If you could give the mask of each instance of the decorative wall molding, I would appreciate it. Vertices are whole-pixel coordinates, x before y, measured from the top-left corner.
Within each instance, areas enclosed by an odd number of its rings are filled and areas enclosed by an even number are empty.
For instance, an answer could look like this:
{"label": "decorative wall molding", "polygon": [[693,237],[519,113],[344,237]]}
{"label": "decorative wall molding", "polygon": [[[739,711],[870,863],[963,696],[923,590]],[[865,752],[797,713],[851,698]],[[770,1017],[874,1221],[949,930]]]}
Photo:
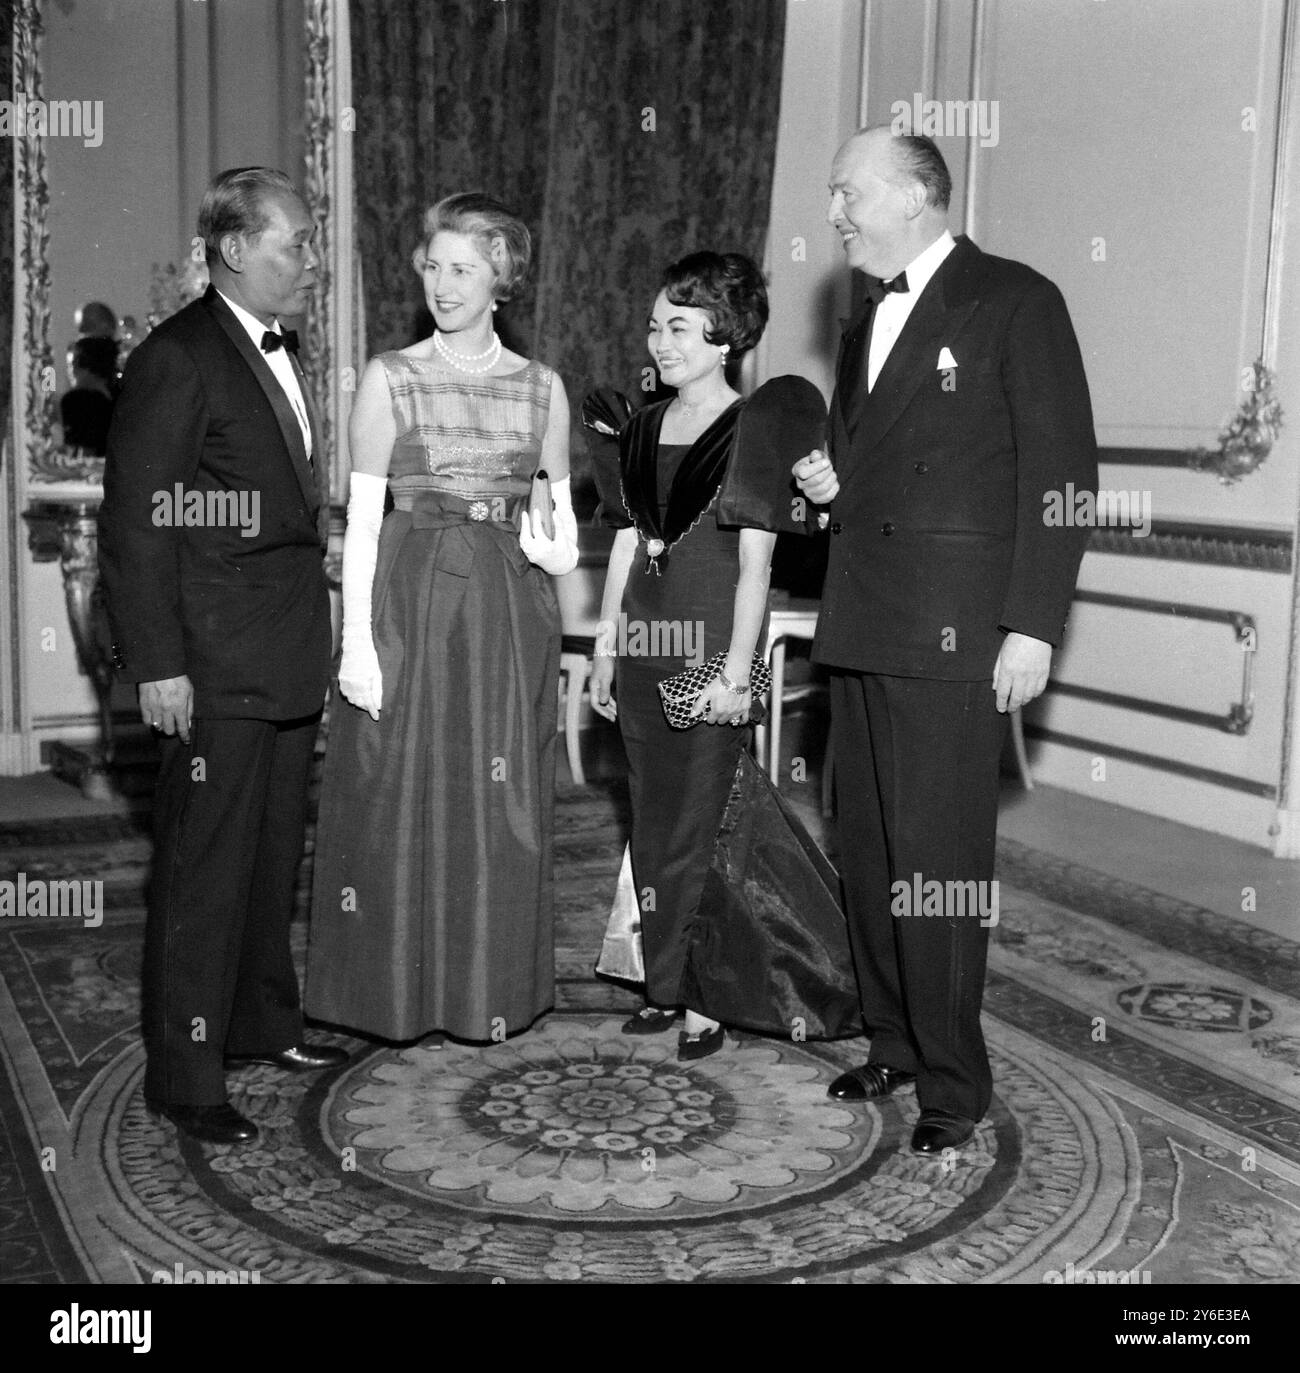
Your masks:
{"label": "decorative wall molding", "polygon": [[301,363],[313,390],[322,427],[325,453],[334,455],[334,399],[336,376],[331,347],[334,306],[334,204],[332,186],[335,138],[335,125],[332,94],[332,45],[333,7],[328,0],[306,0],[304,10],[306,67],[305,72],[305,168],[303,189],[310,214],[317,228],[320,261],[318,283],[307,320],[307,346]]}
{"label": "decorative wall molding", "polygon": [[1152,520],[1150,534],[1138,538],[1127,528],[1093,528],[1087,552],[1168,560],[1280,573],[1292,572],[1294,535],[1290,530],[1274,530],[1191,522]]}
{"label": "decorative wall molding", "polygon": [[[1266,358],[1276,357],[1280,330],[1279,310],[1283,217],[1288,199],[1294,200],[1289,181],[1300,153],[1292,110],[1297,72],[1300,62],[1300,17],[1296,0],[1286,0],[1279,82],[1278,113],[1279,140],[1275,151],[1274,192],[1268,245],[1267,288],[1263,338]],[[1294,827],[1289,829],[1283,817],[1293,809],[1292,801],[1300,782],[1293,765],[1300,728],[1300,709],[1296,708],[1300,673],[1300,560],[1293,559],[1290,627],[1283,705],[1283,736],[1277,788],[1279,815],[1275,823],[1279,831],[1275,851],[1279,857],[1300,858],[1300,848]],[[1295,535],[1300,538],[1300,522]]]}
{"label": "decorative wall molding", "polygon": [[353,219],[353,196],[350,26],[348,0],[304,0],[306,109],[304,195],[318,229],[321,261],[319,290],[315,293],[308,321],[305,367],[322,420],[325,449],[329,456],[330,494],[345,500],[350,464],[347,446],[347,426],[361,353],[360,268],[356,258]]}
{"label": "decorative wall molding", "polygon": [[[0,775],[23,774],[35,766],[35,745],[31,734],[30,701],[24,688],[27,654],[24,616],[27,587],[26,561],[19,515],[26,501],[34,417],[50,416],[39,429],[52,434],[52,395],[42,389],[44,365],[54,366],[48,343],[49,281],[44,152],[41,139],[24,135],[12,138],[13,234],[14,265],[11,309],[12,349],[8,422],[0,458],[0,516],[4,526],[0,534],[6,574],[0,587],[0,624],[5,638],[0,658]],[[12,92],[38,98],[43,90],[39,53],[43,34],[43,0],[16,0],[11,10],[13,43]],[[32,186],[42,192],[35,200],[31,197]]]}
{"label": "decorative wall molding", "polygon": [[1219,787],[1273,800],[1278,791],[1273,785],[1133,749],[1123,747],[1033,724],[1027,723],[1023,726],[1026,737],[1084,751],[1102,758],[1121,760]]}
{"label": "decorative wall molding", "polygon": [[1185,449],[1142,447],[1098,447],[1098,461],[1103,464],[1155,467],[1191,468],[1195,450]]}
{"label": "decorative wall molding", "polygon": [[[17,364],[22,370],[23,383],[16,416],[16,450],[25,457],[29,480],[36,483],[63,480],[68,474],[59,470],[60,445],[56,437],[54,400],[58,376],[50,343],[49,188],[45,146],[41,135],[24,132],[14,140],[16,234],[15,309],[20,311],[21,326],[15,349]],[[44,99],[41,48],[44,35],[43,0],[14,0],[14,90],[31,101]]]}
{"label": "decorative wall molding", "polygon": [[[985,9],[984,0],[974,0],[971,17],[969,100],[976,103],[982,99],[982,64],[986,40]],[[971,136],[966,142],[966,156],[962,227],[961,232],[973,239],[976,235],[976,202],[979,180],[979,166],[978,161],[979,141]],[[936,12],[935,23],[937,27],[938,17]]]}
{"label": "decorative wall molding", "polygon": [[1254,617],[1242,611],[1113,593],[1080,591],[1074,597],[1075,603],[1090,604],[1185,620],[1194,619],[1228,626],[1234,633],[1235,651],[1242,659],[1242,676],[1239,700],[1230,703],[1225,712],[1215,712],[1174,705],[1163,701],[1074,684],[1054,679],[1048,682],[1048,690],[1123,709],[1132,710],[1239,736],[1247,733],[1254,714],[1253,680],[1255,656],[1258,649],[1258,629]]}

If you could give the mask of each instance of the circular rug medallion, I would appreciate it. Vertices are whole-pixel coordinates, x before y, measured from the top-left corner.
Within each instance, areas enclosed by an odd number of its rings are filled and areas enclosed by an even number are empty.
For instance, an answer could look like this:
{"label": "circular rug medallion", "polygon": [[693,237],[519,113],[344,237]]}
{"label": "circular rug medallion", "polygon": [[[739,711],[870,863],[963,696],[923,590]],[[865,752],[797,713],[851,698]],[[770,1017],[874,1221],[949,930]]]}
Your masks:
{"label": "circular rug medallion", "polygon": [[417,1047],[361,1063],[337,1082],[325,1114],[325,1140],[341,1157],[347,1148],[361,1170],[423,1197],[437,1196],[472,1211],[567,1215],[633,1216],[667,1212],[710,1213],[796,1194],[839,1177],[873,1149],[881,1124],[877,1111],[849,1111],[826,1098],[823,1065],[789,1046],[749,1038],[708,1059],[682,1065],[676,1061],[676,1037],[612,1036],[607,1022],[588,1026],[554,1019],[535,1033],[489,1048]]}
{"label": "circular rug medallion", "polygon": [[1116,1198],[1097,1185],[1099,1151],[1123,1149],[1122,1130],[1107,1099],[1090,1087],[1004,1046],[994,1056],[998,1097],[971,1144],[941,1161],[916,1157],[906,1147],[918,1108],[910,1090],[879,1104],[843,1106],[826,1098],[826,1085],[861,1050],[741,1035],[707,1060],[678,1063],[675,1035],[643,1038],[620,1035],[621,1016],[556,1014],[508,1044],[361,1050],[348,1066],[325,1080],[252,1067],[231,1078],[232,1100],[258,1124],[262,1136],[253,1148],[206,1148],[184,1140],[144,1111],[139,1092],[141,1063],[119,1080],[105,1124],[118,1145],[102,1154],[108,1184],[138,1220],[141,1265],[180,1254],[193,1267],[259,1270],[262,1281],[1004,1281],[1024,1273],[1061,1229],[1102,1236],[1114,1219]]}

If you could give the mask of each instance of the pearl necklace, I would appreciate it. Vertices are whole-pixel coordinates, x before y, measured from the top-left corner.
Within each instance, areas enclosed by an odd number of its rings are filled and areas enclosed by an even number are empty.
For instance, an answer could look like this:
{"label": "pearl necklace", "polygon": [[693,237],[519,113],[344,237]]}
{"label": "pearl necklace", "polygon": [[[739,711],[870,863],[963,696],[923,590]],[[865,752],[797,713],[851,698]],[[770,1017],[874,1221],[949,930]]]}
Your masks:
{"label": "pearl necklace", "polygon": [[[479,375],[489,372],[499,361],[502,351],[501,339],[494,332],[491,346],[479,354],[467,355],[459,353],[444,342],[441,332],[435,331],[433,338],[435,349],[442,358],[456,369],[468,374]],[[469,365],[483,361],[483,366]]]}

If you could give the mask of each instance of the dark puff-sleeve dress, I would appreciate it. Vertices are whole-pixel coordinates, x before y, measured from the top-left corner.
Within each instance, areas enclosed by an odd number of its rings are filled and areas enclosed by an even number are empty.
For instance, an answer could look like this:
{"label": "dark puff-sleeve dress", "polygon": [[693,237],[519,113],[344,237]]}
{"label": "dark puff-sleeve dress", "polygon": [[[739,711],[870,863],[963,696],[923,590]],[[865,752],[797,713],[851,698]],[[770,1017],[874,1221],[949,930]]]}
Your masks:
{"label": "dark puff-sleeve dress", "polygon": [[[652,405],[633,416],[619,435],[618,468],[597,456],[595,471],[607,524],[637,529],[638,543],[621,606],[615,687],[619,723],[628,759],[632,823],[630,858],[640,917],[647,1001],[662,1006],[684,1005],[732,1024],[787,1033],[797,1021],[811,1037],[861,1033],[856,991],[833,871],[746,752],[748,730],[703,724],[681,731],[667,725],[658,692],[659,681],[729,648],[743,528],[804,531],[787,452],[779,442],[746,442],[746,403],[738,400],[690,446],[659,443],[666,404]],[[751,924],[760,909],[765,914],[763,932]],[[791,920],[797,928],[789,939],[783,925]]]}

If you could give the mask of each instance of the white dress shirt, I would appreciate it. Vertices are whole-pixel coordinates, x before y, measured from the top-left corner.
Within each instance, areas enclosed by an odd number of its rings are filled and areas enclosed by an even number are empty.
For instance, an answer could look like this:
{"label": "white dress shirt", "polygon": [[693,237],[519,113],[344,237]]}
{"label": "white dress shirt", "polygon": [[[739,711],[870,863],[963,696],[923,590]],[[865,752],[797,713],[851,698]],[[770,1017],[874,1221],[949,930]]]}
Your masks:
{"label": "white dress shirt", "polygon": [[[300,427],[308,460],[312,459],[312,443],[311,428],[300,383],[288,350],[282,346],[271,352],[262,354],[263,359],[267,362],[290,403]],[[219,294],[246,330],[259,352],[263,335],[269,328],[252,314],[218,290]],[[281,333],[278,318],[268,331]]]}
{"label": "white dress shirt", "polygon": [[955,239],[947,228],[941,235],[904,268],[909,289],[905,292],[889,292],[875,307],[869,346],[867,389],[872,389],[892,348],[922,292],[942,263],[955,246]]}

